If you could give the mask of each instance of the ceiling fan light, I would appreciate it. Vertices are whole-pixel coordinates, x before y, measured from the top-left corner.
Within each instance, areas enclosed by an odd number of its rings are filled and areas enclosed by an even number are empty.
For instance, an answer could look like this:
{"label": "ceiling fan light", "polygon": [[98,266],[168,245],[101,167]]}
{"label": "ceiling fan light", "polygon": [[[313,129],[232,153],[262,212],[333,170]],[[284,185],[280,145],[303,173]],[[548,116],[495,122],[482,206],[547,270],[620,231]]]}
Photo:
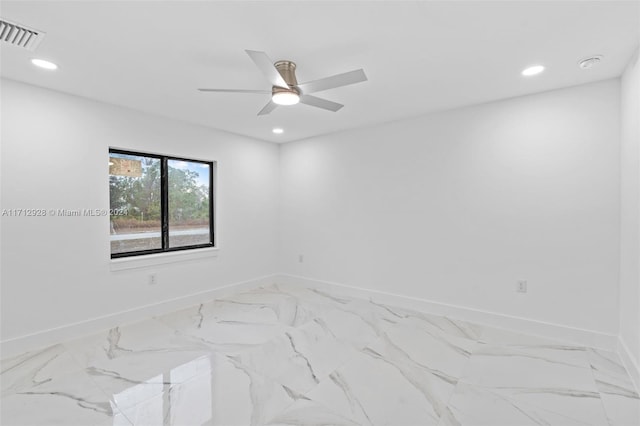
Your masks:
{"label": "ceiling fan light", "polygon": [[300,99],[298,94],[293,92],[285,91],[281,91],[279,92],[273,93],[272,97],[272,101],[276,104],[286,106],[298,104]]}

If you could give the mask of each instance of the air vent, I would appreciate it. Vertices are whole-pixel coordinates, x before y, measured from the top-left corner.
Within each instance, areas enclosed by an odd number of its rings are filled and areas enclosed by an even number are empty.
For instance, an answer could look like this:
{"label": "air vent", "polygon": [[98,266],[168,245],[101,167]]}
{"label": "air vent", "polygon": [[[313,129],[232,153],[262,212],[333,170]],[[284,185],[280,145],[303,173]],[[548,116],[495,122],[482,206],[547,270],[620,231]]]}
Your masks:
{"label": "air vent", "polygon": [[15,46],[27,49],[31,51],[35,50],[35,49],[44,37],[45,33],[31,28],[2,19],[0,19],[0,40]]}

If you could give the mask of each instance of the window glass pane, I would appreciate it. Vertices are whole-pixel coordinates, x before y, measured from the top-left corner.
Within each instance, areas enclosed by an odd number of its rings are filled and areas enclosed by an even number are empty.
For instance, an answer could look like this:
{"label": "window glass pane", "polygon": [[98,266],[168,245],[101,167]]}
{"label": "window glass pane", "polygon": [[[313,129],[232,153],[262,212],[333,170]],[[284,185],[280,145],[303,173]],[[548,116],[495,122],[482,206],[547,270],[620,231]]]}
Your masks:
{"label": "window glass pane", "polygon": [[157,249],[162,249],[161,230],[161,178],[160,159],[145,156],[115,153],[110,152],[109,170],[111,221],[111,254]]}
{"label": "window glass pane", "polygon": [[171,248],[205,244],[211,243],[210,230],[210,182],[211,166],[206,163],[169,159],[168,164],[169,173],[168,179],[169,247]]}

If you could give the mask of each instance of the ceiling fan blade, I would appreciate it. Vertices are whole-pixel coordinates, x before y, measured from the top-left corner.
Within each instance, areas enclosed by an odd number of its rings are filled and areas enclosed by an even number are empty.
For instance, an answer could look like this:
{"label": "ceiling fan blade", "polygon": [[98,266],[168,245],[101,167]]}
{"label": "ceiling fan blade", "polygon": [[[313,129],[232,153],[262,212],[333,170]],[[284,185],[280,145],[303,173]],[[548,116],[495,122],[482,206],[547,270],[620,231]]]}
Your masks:
{"label": "ceiling fan blade", "polygon": [[272,112],[278,105],[272,101],[270,101],[258,112],[257,116],[266,115]]}
{"label": "ceiling fan blade", "polygon": [[304,93],[313,93],[330,89],[367,81],[367,77],[362,69],[344,73],[321,79],[309,82],[298,84],[297,87]]}
{"label": "ceiling fan blade", "polygon": [[267,90],[259,90],[231,89],[218,89],[204,88],[200,88],[196,90],[198,90],[202,92],[212,92],[235,93],[246,93],[267,94],[271,94],[271,91]]}
{"label": "ceiling fan blade", "polygon": [[285,88],[289,88],[289,87],[283,78],[275,67],[274,64],[265,52],[259,51],[245,50],[250,57],[256,65],[267,78],[271,85]]}
{"label": "ceiling fan blade", "polygon": [[328,110],[335,112],[341,109],[344,105],[313,96],[309,95],[300,95],[300,102],[308,105]]}

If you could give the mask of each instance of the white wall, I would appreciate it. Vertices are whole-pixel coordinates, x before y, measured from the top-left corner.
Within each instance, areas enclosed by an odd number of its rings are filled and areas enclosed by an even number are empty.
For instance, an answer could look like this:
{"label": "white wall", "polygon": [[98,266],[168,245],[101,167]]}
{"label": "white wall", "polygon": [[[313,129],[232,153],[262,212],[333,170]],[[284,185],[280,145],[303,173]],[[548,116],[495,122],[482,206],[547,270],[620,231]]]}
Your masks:
{"label": "white wall", "polygon": [[[482,105],[278,146],[9,81],[2,79],[1,180],[1,208],[108,208],[108,146],[218,161],[218,257],[114,273],[109,267],[108,219],[104,218],[1,218],[2,341],[205,291],[279,272],[612,334],[618,333],[619,250],[630,253],[620,238],[620,160],[628,157],[620,152],[620,81],[614,80]],[[638,293],[638,286],[623,286],[621,326],[625,340],[637,356],[637,304],[624,296]],[[638,85],[637,68],[623,80],[625,97]],[[622,101],[626,117],[637,117],[637,100]],[[515,293],[515,281],[529,280],[528,294]],[[623,231],[634,224],[625,218],[639,215],[623,207]],[[623,166],[623,192],[632,194],[634,181],[626,178]],[[158,272],[159,284],[147,285],[148,272]],[[635,191],[638,195],[638,167],[635,162]]]}
{"label": "white wall", "polygon": [[620,266],[621,270],[620,279],[620,336],[635,366],[636,371],[640,371],[640,62],[637,51],[635,56],[631,61],[622,77],[621,92],[622,118],[621,179],[621,259]]}
{"label": "white wall", "polygon": [[[217,221],[219,257],[117,272],[110,271],[109,217],[2,217],[2,340],[6,341],[30,334],[173,299],[274,273],[276,262],[278,170],[278,145],[144,114],[7,80],[2,80],[2,112],[1,147],[2,209],[29,208],[108,208],[108,147],[113,146],[136,150],[218,161]],[[150,271],[157,272],[158,284],[150,287],[146,279]]]}
{"label": "white wall", "polygon": [[[285,144],[281,149],[281,270],[288,274],[386,292],[616,335],[618,330],[618,302],[620,199],[620,113],[619,80],[608,81],[486,104],[378,126]],[[515,293],[516,280],[529,280],[528,294]],[[304,263],[299,263],[298,254],[304,254]]]}

